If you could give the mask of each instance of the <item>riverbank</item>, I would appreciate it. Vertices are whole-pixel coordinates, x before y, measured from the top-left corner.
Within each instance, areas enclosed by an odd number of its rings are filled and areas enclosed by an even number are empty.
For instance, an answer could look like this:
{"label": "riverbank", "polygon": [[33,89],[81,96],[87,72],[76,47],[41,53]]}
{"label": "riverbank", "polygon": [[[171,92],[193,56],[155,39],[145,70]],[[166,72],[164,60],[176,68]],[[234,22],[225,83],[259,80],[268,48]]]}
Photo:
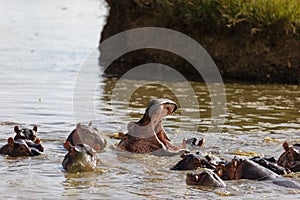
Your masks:
{"label": "riverbank", "polygon": [[[214,60],[224,80],[228,82],[236,81],[243,82],[276,83],[296,84],[300,82],[300,8],[298,1],[283,1],[275,0],[268,4],[264,1],[247,1],[247,4],[236,0],[208,1],[188,1],[178,0],[174,1],[164,0],[141,0],[119,1],[106,0],[110,8],[110,12],[106,24],[101,35],[101,41],[102,41],[113,35],[132,28],[151,26],[169,28],[183,33],[191,37],[204,47]],[[149,50],[141,50],[126,54],[118,59],[106,70],[106,74],[119,76],[134,66],[146,63],[155,62],[162,63],[173,67],[185,75],[188,79],[197,81],[201,79],[184,59],[163,51]],[[294,5],[288,4],[292,2],[297,3]],[[263,3],[267,5],[258,5]]]}

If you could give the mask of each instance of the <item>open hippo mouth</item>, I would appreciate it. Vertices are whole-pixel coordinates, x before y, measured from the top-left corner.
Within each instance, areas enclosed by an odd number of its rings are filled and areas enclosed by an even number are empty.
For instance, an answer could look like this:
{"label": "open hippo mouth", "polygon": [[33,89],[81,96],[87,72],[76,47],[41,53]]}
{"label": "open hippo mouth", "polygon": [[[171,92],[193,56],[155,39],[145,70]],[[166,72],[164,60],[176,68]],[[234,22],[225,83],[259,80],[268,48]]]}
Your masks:
{"label": "open hippo mouth", "polygon": [[140,153],[150,153],[155,155],[170,156],[175,155],[182,152],[182,151],[186,151],[186,142],[184,139],[181,146],[177,146],[171,143],[171,141],[163,127],[162,121],[165,116],[170,115],[176,111],[177,107],[176,103],[170,100],[166,99],[154,99],[149,103],[147,108],[143,116],[139,121],[135,122],[130,122],[128,125],[128,132],[122,138],[118,146],[120,149],[125,150],[129,152]]}
{"label": "open hippo mouth", "polygon": [[140,138],[147,138],[155,136],[159,141],[165,145],[167,145],[170,140],[168,136],[164,130],[162,123],[162,121],[165,116],[173,114],[177,109],[177,104],[174,102],[168,99],[153,99],[155,100],[151,100],[142,118],[137,122],[130,122],[128,125],[128,133],[132,136]]}

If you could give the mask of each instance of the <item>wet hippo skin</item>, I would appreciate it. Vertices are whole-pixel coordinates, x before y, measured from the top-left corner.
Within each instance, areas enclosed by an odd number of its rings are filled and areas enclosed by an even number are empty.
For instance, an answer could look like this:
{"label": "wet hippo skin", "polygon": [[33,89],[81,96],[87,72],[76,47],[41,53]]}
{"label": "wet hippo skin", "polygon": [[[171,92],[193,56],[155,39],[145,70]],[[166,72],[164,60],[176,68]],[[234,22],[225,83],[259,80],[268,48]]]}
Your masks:
{"label": "wet hippo skin", "polygon": [[222,179],[216,174],[213,171],[209,170],[205,170],[200,173],[187,173],[186,178],[186,183],[189,185],[195,185],[213,187],[225,187],[226,185]]}
{"label": "wet hippo skin", "polygon": [[266,168],[267,168],[279,175],[282,175],[290,173],[290,170],[278,165],[276,159],[274,157],[268,158],[264,158],[257,156],[250,159],[251,160]]}
{"label": "wet hippo skin", "polygon": [[210,162],[206,157],[202,158],[201,155],[200,155],[196,153],[192,153],[188,154],[183,154],[181,155],[182,159],[176,165],[171,168],[171,170],[194,170],[198,168],[202,168],[215,169],[215,165]]}
{"label": "wet hippo skin", "polygon": [[222,164],[217,166],[217,169],[214,171],[224,180],[229,180],[248,179],[261,181],[266,180],[272,181],[274,184],[285,187],[294,188],[300,189],[300,184],[296,182],[290,180],[286,178],[282,177],[268,169],[248,159],[244,159],[234,158],[233,160],[228,163],[224,165]]}
{"label": "wet hippo skin", "polygon": [[67,141],[64,145],[66,149],[67,148],[68,152],[65,156],[62,165],[66,172],[73,173],[84,172],[91,171],[95,170],[97,166],[101,163],[100,159],[97,154],[95,150],[88,145],[86,144],[79,144],[74,146],[72,145]]}

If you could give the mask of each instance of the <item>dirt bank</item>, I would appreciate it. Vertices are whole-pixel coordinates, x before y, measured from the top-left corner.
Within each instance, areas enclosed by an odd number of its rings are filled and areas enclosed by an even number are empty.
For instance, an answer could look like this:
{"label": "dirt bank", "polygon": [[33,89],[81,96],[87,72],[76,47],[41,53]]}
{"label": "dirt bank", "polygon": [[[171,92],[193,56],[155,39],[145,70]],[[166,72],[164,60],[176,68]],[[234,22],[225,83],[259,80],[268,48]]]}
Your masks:
{"label": "dirt bank", "polygon": [[[101,35],[101,42],[114,34],[133,28],[151,26],[168,28],[179,31],[191,37],[204,47],[211,56],[217,65],[224,80],[229,81],[268,83],[280,83],[295,84],[300,83],[300,34],[290,33],[284,31],[270,30],[257,30],[252,28],[246,24],[240,24],[230,27],[216,27],[215,24],[201,24],[201,23],[190,25],[185,23],[174,16],[174,20],[162,17],[162,11],[157,9],[154,1],[133,0],[121,1],[106,0],[110,8],[108,19]],[[119,76],[131,68],[138,65],[153,62],[166,64],[176,69],[186,76],[189,80],[201,80],[200,76],[196,74],[194,68],[183,59],[171,53],[159,50],[147,49],[132,52],[124,55],[118,59],[105,71],[107,75]],[[105,49],[100,51],[103,55],[106,54]]]}

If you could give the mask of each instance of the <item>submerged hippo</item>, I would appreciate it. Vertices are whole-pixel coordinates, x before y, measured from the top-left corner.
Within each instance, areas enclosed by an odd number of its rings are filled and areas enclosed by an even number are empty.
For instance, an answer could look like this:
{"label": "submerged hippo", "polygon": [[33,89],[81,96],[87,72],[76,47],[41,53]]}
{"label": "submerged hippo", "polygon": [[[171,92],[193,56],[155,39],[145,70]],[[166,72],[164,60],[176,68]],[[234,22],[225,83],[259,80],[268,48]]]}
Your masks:
{"label": "submerged hippo", "polygon": [[101,163],[101,162],[95,150],[88,145],[86,144],[78,144],[74,146],[67,141],[65,144],[65,146],[68,151],[68,153],[66,154],[62,163],[63,168],[67,171],[65,172],[74,173],[92,171],[96,169],[97,165]]}
{"label": "submerged hippo", "polygon": [[150,102],[143,116],[139,121],[135,122],[130,122],[128,125],[128,132],[122,138],[118,145],[119,149],[135,153],[148,153],[161,156],[168,156],[175,155],[182,152],[186,151],[186,145],[184,139],[181,147],[175,146],[171,141],[163,127],[162,121],[165,116],[170,115],[176,111],[177,107],[176,103],[168,99],[154,99],[150,101]]}
{"label": "submerged hippo", "polygon": [[9,137],[7,141],[7,144],[1,147],[0,152],[0,154],[8,155],[12,157],[23,156],[36,156],[41,154],[42,151],[43,153],[43,148],[40,144],[36,144],[31,141],[30,142],[26,140],[20,139],[15,140],[11,137]]}
{"label": "submerged hippo", "polygon": [[282,175],[290,173],[290,170],[278,165],[276,159],[273,157],[269,158],[265,158],[258,156],[249,159],[257,163],[262,166],[267,168],[279,175]]}
{"label": "submerged hippo", "polygon": [[183,154],[181,155],[182,159],[176,165],[171,168],[171,170],[194,170],[198,168],[204,168],[215,169],[215,164],[212,163],[210,158],[207,156],[203,158],[198,154],[200,153],[192,153],[188,154]]}
{"label": "submerged hippo", "polygon": [[186,178],[186,183],[189,185],[195,185],[213,187],[225,187],[226,185],[222,179],[216,174],[213,171],[209,170],[205,170],[200,173],[187,173]]}
{"label": "submerged hippo", "polygon": [[36,135],[38,128],[37,126],[34,126],[32,130],[27,128],[20,129],[19,126],[15,126],[14,129],[14,130],[16,134],[14,138],[14,140],[21,139],[30,140],[37,144],[41,143],[40,142],[39,138]]}
{"label": "submerged hippo", "polygon": [[226,164],[222,164],[218,165],[216,170],[214,171],[224,180],[232,180],[245,179],[258,180],[260,181],[265,180],[269,180],[273,182],[275,184],[281,186],[300,189],[300,184],[292,181],[286,178],[284,178],[275,173],[268,169],[248,159],[243,159],[233,158],[232,161]]}
{"label": "submerged hippo", "polygon": [[99,136],[99,131],[95,128],[92,125],[92,121],[91,121],[88,126],[84,125],[81,125],[79,122],[76,126],[76,130],[75,128],[69,135],[66,141],[68,141],[71,145],[75,146],[79,144],[86,144],[93,148],[94,150],[98,151],[104,149],[107,143],[105,139]]}
{"label": "submerged hippo", "polygon": [[300,144],[295,144],[291,146],[286,142],[284,142],[283,145],[283,147],[285,151],[286,152],[282,153],[277,162],[277,164],[285,168],[287,168],[291,170],[292,172],[296,172],[300,171]]}

